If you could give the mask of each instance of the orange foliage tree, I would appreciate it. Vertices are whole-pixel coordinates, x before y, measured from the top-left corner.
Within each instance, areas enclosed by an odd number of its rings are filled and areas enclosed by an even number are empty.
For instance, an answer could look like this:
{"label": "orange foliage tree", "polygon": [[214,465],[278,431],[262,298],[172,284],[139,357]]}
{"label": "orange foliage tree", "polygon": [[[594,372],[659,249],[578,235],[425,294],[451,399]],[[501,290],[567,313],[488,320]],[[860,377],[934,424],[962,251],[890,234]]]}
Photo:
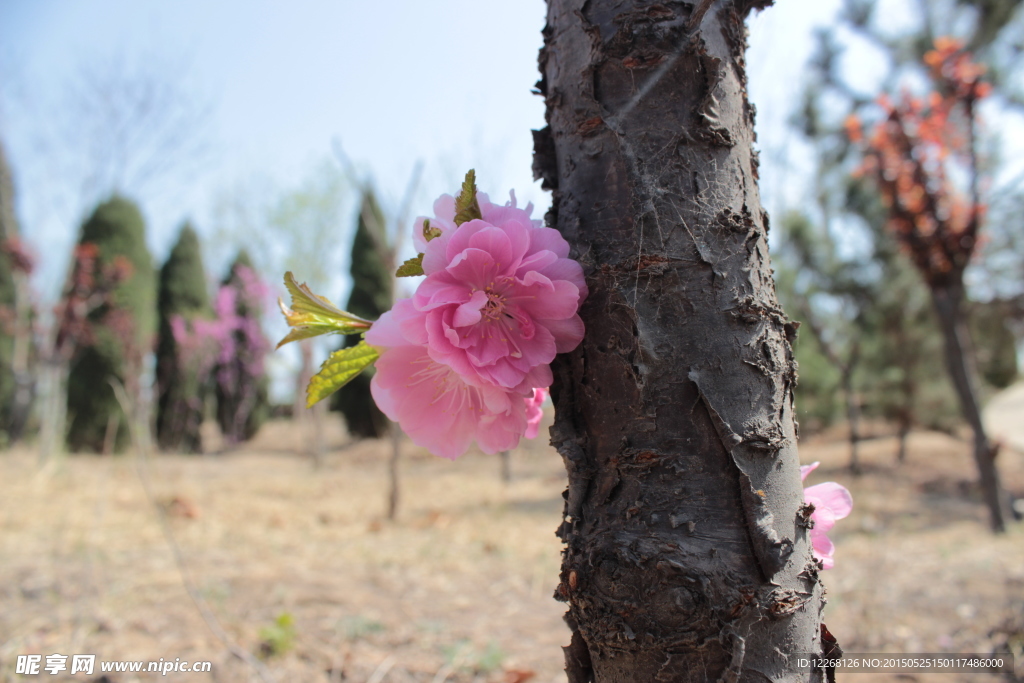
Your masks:
{"label": "orange foliage tree", "polygon": [[964,273],[976,249],[985,215],[977,150],[977,103],[989,94],[991,86],[982,80],[986,67],[975,62],[959,41],[941,37],[924,57],[935,88],[924,100],[905,93],[896,101],[884,96],[878,102],[886,114],[865,140],[855,117],[847,121],[847,132],[853,141],[864,143],[866,153],[862,170],[875,178],[888,214],[888,225],[919,270],[929,288],[945,342],[946,363],[964,415],[974,432],[974,454],[994,530],[1002,532],[1009,517],[1009,501],[1001,486],[995,462],[996,450],[987,437],[981,416],[974,359],[966,321]]}

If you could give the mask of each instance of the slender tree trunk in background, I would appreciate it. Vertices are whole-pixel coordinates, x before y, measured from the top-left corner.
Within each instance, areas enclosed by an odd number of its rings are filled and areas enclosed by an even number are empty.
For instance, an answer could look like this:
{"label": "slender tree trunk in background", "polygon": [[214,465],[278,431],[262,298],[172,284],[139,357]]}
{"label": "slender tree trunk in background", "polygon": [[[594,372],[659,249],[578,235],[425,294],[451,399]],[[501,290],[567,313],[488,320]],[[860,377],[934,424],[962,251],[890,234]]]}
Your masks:
{"label": "slender tree trunk in background", "polygon": [[570,682],[816,681],[818,674],[790,666],[787,655],[822,652],[822,592],[806,529],[792,400],[797,375],[789,340],[796,333],[777,303],[767,249],[767,218],[759,202],[752,108],[745,97],[745,16],[752,6],[740,3],[653,3],[640,0],[548,0],[548,21],[540,61],[549,127],[535,133],[535,173],[554,191],[549,223],[560,230],[585,268],[590,293],[580,313],[588,329],[580,348],[554,362],[556,421],[550,432],[569,472],[564,521],[558,532],[566,544],[557,596],[570,604],[566,619],[574,633],[565,657]]}
{"label": "slender tree trunk in background", "polygon": [[510,459],[511,455],[510,451],[506,450],[499,453],[501,464],[501,481],[508,484],[511,480],[511,466]]}
{"label": "slender tree trunk in background", "polygon": [[306,435],[307,441],[306,450],[313,462],[315,470],[322,467],[325,453],[324,432],[324,417],[326,410],[326,404],[319,403],[310,408],[306,408],[306,388],[315,371],[313,360],[314,349],[312,340],[304,340],[299,343],[302,365],[296,377],[295,396],[293,403],[293,418],[300,426],[300,432]]}
{"label": "slender tree trunk in background", "polygon": [[905,463],[907,453],[908,439],[911,428],[911,422],[907,414],[906,408],[902,408],[899,417],[898,446],[897,459],[900,464]]}
{"label": "slender tree trunk in background", "polygon": [[326,449],[325,444],[324,423],[327,410],[327,403],[321,401],[308,410],[312,428],[311,433],[310,453],[315,469],[319,469],[323,467]]}
{"label": "slender tree trunk in background", "polygon": [[313,364],[313,349],[310,340],[303,340],[298,343],[301,356],[301,366],[299,372],[296,376],[293,404],[293,419],[301,421],[305,419],[306,413],[306,387],[314,373]]}
{"label": "slender tree trunk in background", "polygon": [[11,368],[15,383],[12,405],[8,427],[8,440],[12,445],[21,439],[30,414],[36,387],[30,363],[32,344],[32,312],[29,279],[26,273],[17,270],[13,275],[15,300],[14,343]]}
{"label": "slender tree trunk in background", "polygon": [[852,474],[861,475],[861,469],[859,461],[860,421],[860,411],[859,400],[853,384],[853,375],[855,367],[855,362],[852,358],[850,363],[841,367],[841,379],[849,426],[850,460],[849,468]]}
{"label": "slender tree trunk in background", "polygon": [[1006,523],[1011,517],[1009,499],[1002,487],[995,461],[995,451],[988,439],[983,423],[977,389],[976,371],[971,361],[972,357],[969,334],[963,307],[964,292],[962,282],[944,287],[931,287],[933,302],[944,338],[947,367],[960,402],[963,415],[974,432],[974,458],[978,468],[985,501],[989,509],[991,526],[996,533],[1005,531]]}
{"label": "slender tree trunk in background", "polygon": [[389,434],[392,447],[392,452],[389,461],[389,486],[388,507],[387,520],[394,520],[396,517],[400,499],[399,476],[399,464],[401,448],[401,439],[402,433],[400,428],[397,423],[392,422],[390,425]]}
{"label": "slender tree trunk in background", "polygon": [[43,399],[41,404],[40,425],[40,441],[39,462],[40,466],[47,464],[58,448],[58,444],[64,444],[66,421],[66,393],[68,369],[68,362],[47,357],[41,363],[40,382]]}
{"label": "slender tree trunk in background", "polygon": [[105,432],[102,450],[102,455],[108,455],[113,453],[115,441],[118,429],[120,425],[120,415],[115,412],[109,416]]}

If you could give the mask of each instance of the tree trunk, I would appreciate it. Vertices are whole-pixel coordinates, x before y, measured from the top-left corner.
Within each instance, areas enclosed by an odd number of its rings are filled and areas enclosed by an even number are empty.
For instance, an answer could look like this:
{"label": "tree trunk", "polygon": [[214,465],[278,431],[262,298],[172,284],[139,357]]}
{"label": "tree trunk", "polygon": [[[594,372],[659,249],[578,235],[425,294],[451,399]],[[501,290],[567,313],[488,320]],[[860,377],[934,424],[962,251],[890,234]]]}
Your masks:
{"label": "tree trunk", "polygon": [[535,173],[554,191],[549,223],[560,230],[583,265],[590,293],[580,313],[588,329],[580,348],[554,362],[556,421],[550,432],[569,473],[564,522],[558,532],[566,544],[557,596],[570,604],[566,619],[574,633],[565,658],[570,683],[817,680],[817,673],[790,665],[788,655],[823,652],[819,614],[823,605],[817,565],[811,555],[796,445],[793,399],[796,369],[789,343],[795,331],[777,304],[767,250],[767,218],[759,203],[752,109],[745,96],[745,17],[750,5],[629,0],[550,0],[539,87],[546,99],[548,128],[535,133]]}
{"label": "tree trunk", "polygon": [[66,398],[68,365],[65,360],[53,358],[53,353],[48,353],[41,363],[40,383],[42,390],[42,402],[40,420],[40,439],[39,462],[40,466],[46,465],[64,442],[66,423]]}
{"label": "tree trunk", "polygon": [[849,427],[850,459],[849,469],[853,475],[861,475],[861,469],[859,461],[860,421],[860,407],[858,397],[853,384],[853,374],[855,367],[855,358],[851,358],[849,363],[841,368],[841,383],[845,400]]}
{"label": "tree trunk", "polygon": [[21,440],[30,415],[36,387],[31,365],[32,339],[32,308],[28,275],[20,270],[13,272],[15,301],[12,364],[11,368],[15,384],[9,421],[7,426],[9,446]]}
{"label": "tree trunk", "polygon": [[398,423],[391,422],[390,425],[389,434],[392,447],[392,452],[389,461],[389,489],[387,519],[393,521],[396,517],[400,499],[399,476],[399,464],[401,449],[401,439],[402,433]]}
{"label": "tree trunk", "polygon": [[499,452],[501,466],[500,471],[502,483],[507,483],[511,482],[511,453],[507,450]]}
{"label": "tree trunk", "polygon": [[962,282],[952,285],[931,288],[932,298],[943,335],[947,368],[960,402],[963,415],[974,432],[974,458],[978,468],[985,501],[989,509],[991,526],[995,532],[1004,532],[1007,520],[1011,519],[1009,499],[1002,487],[994,457],[995,453],[987,437],[982,418],[977,389],[976,373],[971,361],[970,340],[962,303],[964,296]]}

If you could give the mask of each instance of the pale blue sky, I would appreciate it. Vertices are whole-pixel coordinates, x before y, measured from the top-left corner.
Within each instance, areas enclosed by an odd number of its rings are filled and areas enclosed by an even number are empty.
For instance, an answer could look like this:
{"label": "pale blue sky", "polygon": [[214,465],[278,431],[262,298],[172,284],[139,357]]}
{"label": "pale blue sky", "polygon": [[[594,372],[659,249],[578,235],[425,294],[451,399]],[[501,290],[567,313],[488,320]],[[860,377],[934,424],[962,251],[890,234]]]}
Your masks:
{"label": "pale blue sky", "polygon": [[[476,166],[483,189],[502,196],[513,186],[522,200],[535,202],[542,213],[549,199],[531,179],[531,129],[543,126],[543,101],[529,91],[538,77],[536,59],[546,12],[542,0],[366,3],[347,0],[292,2],[185,0],[161,3],[120,0],[0,0],[0,105],[0,129],[16,173],[19,212],[24,232],[43,258],[39,287],[52,296],[84,208],[68,205],[69,188],[38,160],[32,141],[53,121],[69,119],[60,98],[86,66],[121,56],[131,60],[158,59],[191,76],[189,84],[200,100],[211,103],[209,152],[203,166],[167,195],[139,197],[149,222],[149,242],[158,260],[164,257],[183,218],[193,217],[201,233],[209,234],[212,202],[217,193],[257,176],[287,188],[330,154],[331,139],[338,139],[359,167],[372,172],[386,199],[396,205],[416,161],[423,160],[426,170],[413,213],[429,212],[432,196],[451,190],[466,168]],[[789,0],[751,20],[750,92],[758,108],[761,146],[786,147],[785,121],[800,86],[798,74],[809,50],[811,26],[828,22],[838,3]],[[785,174],[761,173],[770,206]]]}

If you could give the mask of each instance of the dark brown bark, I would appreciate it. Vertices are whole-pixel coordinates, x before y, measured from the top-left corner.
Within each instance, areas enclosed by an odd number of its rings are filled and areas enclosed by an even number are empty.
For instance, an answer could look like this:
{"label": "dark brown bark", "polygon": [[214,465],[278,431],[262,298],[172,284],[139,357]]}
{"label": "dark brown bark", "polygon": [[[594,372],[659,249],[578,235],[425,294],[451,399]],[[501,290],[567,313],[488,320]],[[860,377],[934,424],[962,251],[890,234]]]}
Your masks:
{"label": "dark brown bark", "polygon": [[540,63],[549,127],[536,133],[535,173],[555,192],[548,220],[566,237],[584,268],[590,293],[580,313],[588,330],[580,348],[554,362],[556,421],[550,432],[570,475],[561,535],[566,544],[557,598],[568,602],[572,642],[565,650],[570,682],[811,681],[817,675],[791,667],[787,654],[821,652],[821,589],[808,541],[792,406],[796,369],[789,342],[795,331],[777,304],[767,250],[767,218],[759,203],[752,109],[745,95],[745,15],[751,5],[620,0],[551,0]]}
{"label": "dark brown bark", "polygon": [[943,335],[947,368],[959,399],[964,418],[972,428],[974,437],[974,458],[979,472],[984,498],[990,514],[990,523],[995,532],[1005,531],[1007,521],[1011,519],[1010,502],[1002,487],[995,463],[995,451],[986,434],[978,399],[976,373],[971,361],[974,357],[970,347],[970,339],[963,306],[964,293],[962,283],[954,283],[944,286],[931,286],[932,299]]}

